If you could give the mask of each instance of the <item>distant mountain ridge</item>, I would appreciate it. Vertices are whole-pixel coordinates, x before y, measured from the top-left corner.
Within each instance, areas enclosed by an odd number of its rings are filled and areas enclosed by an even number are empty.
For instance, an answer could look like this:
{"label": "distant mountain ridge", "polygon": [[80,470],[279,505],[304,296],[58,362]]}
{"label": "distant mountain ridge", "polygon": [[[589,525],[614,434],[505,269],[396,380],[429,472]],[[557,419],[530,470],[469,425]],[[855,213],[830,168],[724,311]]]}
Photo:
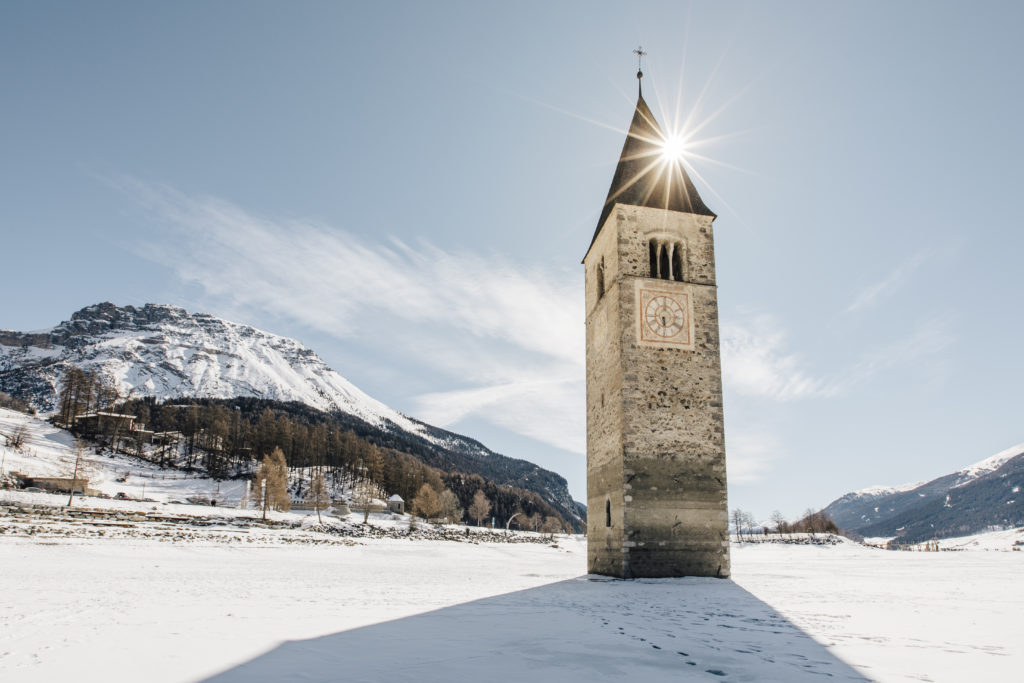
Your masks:
{"label": "distant mountain ridge", "polygon": [[0,390],[23,400],[43,411],[54,410],[61,378],[69,365],[100,372],[115,381],[122,396],[153,396],[159,399],[182,398],[227,399],[241,396],[287,403],[300,403],[328,413],[343,414],[363,435],[378,431],[380,440],[418,452],[425,460],[475,472],[498,483],[533,490],[569,516],[580,518],[581,509],[570,497],[564,477],[528,462],[497,454],[475,440],[411,418],[370,397],[330,367],[314,351],[296,341],[203,313],[191,314],[181,307],[159,304],[120,307],[108,302],[85,307],[52,329],[33,332],[0,331]]}
{"label": "distant mountain ridge", "polygon": [[824,510],[841,528],[869,537],[894,537],[908,543],[977,533],[991,526],[1014,527],[1024,525],[1024,444],[1019,444],[993,456],[950,474],[925,482],[888,487],[877,486],[848,493],[829,504]]}

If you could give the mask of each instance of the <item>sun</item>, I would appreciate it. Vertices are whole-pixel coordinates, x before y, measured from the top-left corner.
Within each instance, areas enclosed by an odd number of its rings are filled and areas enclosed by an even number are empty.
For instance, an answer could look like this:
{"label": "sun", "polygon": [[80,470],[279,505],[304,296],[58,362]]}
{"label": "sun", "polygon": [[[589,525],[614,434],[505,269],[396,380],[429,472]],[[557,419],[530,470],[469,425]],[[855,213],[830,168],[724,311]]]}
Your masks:
{"label": "sun", "polygon": [[684,139],[680,135],[670,134],[661,142],[661,156],[664,161],[680,161],[686,153],[686,144]]}

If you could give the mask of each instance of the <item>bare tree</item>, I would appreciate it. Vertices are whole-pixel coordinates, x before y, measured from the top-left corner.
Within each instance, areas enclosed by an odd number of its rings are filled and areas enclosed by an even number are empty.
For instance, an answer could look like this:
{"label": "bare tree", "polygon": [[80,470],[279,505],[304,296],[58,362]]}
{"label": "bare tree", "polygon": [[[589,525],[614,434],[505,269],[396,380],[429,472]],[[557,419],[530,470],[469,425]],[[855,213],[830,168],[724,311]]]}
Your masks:
{"label": "bare tree", "polygon": [[80,473],[84,475],[85,469],[84,460],[85,446],[84,442],[80,440],[75,440],[75,461],[67,506],[72,506],[74,494]]}
{"label": "bare tree", "polygon": [[490,514],[491,508],[491,503],[482,490],[477,490],[474,496],[473,502],[468,511],[470,517],[476,520],[476,525],[481,526],[481,520],[485,518]]}
{"label": "bare tree", "polygon": [[778,510],[776,510],[771,513],[771,521],[773,524],[776,533],[781,535],[785,528],[787,522],[785,516]]}
{"label": "bare tree", "polygon": [[441,509],[440,516],[446,519],[449,523],[453,523],[457,524],[462,522],[463,514],[463,509],[459,506],[459,502],[458,498],[451,490],[446,488],[440,495],[440,499]]}
{"label": "bare tree", "polygon": [[544,533],[548,533],[553,540],[553,538],[555,533],[559,533],[563,530],[563,526],[561,520],[554,516],[546,516],[541,531]]}
{"label": "bare tree", "polygon": [[813,537],[818,528],[816,511],[812,508],[808,508],[805,510],[804,521],[803,519],[805,529],[803,529]]}
{"label": "bare tree", "polygon": [[308,498],[312,500],[318,516],[318,523],[322,523],[321,512],[327,505],[327,487],[322,473],[318,471],[314,475],[310,484],[310,488]]}
{"label": "bare tree", "polygon": [[376,487],[372,480],[368,478],[366,467],[361,467],[362,477],[357,480],[354,485],[354,490],[353,499],[356,505],[362,507],[363,511],[363,525],[368,523],[370,511],[376,497]]}
{"label": "bare tree", "polygon": [[19,424],[7,435],[5,435],[7,439],[7,445],[17,451],[20,451],[25,444],[28,434],[28,430],[26,424]]}
{"label": "bare tree", "polygon": [[420,488],[412,502],[411,506],[414,513],[426,519],[434,519],[440,516],[442,509],[441,499],[437,492],[430,484],[424,483]]}
{"label": "bare tree", "polygon": [[732,512],[732,522],[737,538],[737,540],[742,541],[742,533],[744,524],[746,517],[746,513],[742,510],[738,508],[734,508]]}
{"label": "bare tree", "polygon": [[744,512],[744,528],[748,536],[748,538],[753,535],[755,529],[757,525],[757,522],[753,514],[749,512]]}
{"label": "bare tree", "polygon": [[262,497],[263,517],[265,521],[268,509],[272,507],[279,511],[288,511],[290,507],[290,500],[287,489],[288,471],[283,452],[279,447],[275,447],[270,455],[265,456],[256,474],[254,485],[258,491],[262,485]]}

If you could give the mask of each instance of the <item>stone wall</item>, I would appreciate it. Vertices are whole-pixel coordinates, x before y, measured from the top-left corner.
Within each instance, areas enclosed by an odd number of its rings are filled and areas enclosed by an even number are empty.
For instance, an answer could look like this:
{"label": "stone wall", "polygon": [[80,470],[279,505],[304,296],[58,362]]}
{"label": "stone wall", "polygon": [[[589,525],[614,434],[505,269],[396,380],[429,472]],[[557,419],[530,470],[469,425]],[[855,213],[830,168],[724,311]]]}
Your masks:
{"label": "stone wall", "polygon": [[[587,286],[588,551],[591,572],[627,577],[700,575],[729,576],[728,522],[718,318],[711,217],[617,204],[585,259]],[[690,295],[693,319],[692,344],[685,347],[660,346],[639,342],[638,278]],[[682,245],[684,282],[650,280],[648,242],[653,238]],[[596,272],[603,259],[606,294],[597,297]],[[606,526],[605,508],[610,501],[612,526]]]}

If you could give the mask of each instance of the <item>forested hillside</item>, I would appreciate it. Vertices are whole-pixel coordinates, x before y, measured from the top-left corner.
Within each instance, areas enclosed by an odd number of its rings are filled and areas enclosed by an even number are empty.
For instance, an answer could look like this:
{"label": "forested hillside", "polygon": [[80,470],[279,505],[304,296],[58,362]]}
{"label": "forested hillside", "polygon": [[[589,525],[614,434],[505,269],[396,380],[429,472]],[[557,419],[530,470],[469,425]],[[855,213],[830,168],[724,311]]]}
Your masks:
{"label": "forested hillside", "polygon": [[[369,481],[383,494],[397,494],[412,504],[425,483],[439,493],[447,489],[455,493],[464,521],[471,521],[468,511],[478,490],[484,492],[492,506],[486,519],[502,526],[518,512],[517,524],[525,525],[527,520],[556,519],[560,527],[580,529],[579,519],[545,501],[537,492],[505,483],[477,469],[452,467],[452,460],[439,457],[423,444],[405,443],[388,433],[383,433],[347,414],[328,414],[298,403],[284,403],[250,398],[159,401],[149,397],[109,405],[109,414],[135,417],[132,428],[106,428],[102,434],[86,426],[91,422],[80,418],[71,427],[82,436],[87,436],[118,451],[136,454],[164,466],[203,471],[213,477],[227,479],[251,476],[263,457],[279,447],[291,472],[319,472],[334,483]],[[498,474],[515,472],[514,466],[498,461]],[[309,484],[299,479],[291,485],[300,495]],[[61,410],[54,418],[58,421],[67,416]],[[72,407],[70,414],[83,414]]]}
{"label": "forested hillside", "polygon": [[[366,395],[301,343],[247,326],[169,305],[119,306],[106,302],[81,309],[56,327],[40,332],[0,331],[0,390],[41,411],[56,410],[61,424],[69,423],[67,397],[73,399],[73,414],[112,408],[127,396],[135,398],[123,410],[137,412],[139,421],[158,431],[189,432],[187,466],[208,468],[218,476],[230,476],[263,455],[270,435],[290,444],[293,438],[285,427],[274,431],[259,419],[266,409],[295,423],[343,434],[347,432],[386,453],[394,451],[408,460],[447,473],[476,474],[498,486],[532,492],[578,528],[586,509],[571,499],[564,477],[526,461],[497,454],[476,440],[411,418]],[[329,445],[294,448],[281,443],[291,461],[301,466],[319,450],[337,454],[339,436],[322,436],[314,429],[308,443]],[[407,489],[396,473],[388,483],[399,492]],[[76,386],[69,378],[91,378]],[[156,406],[178,406],[164,411]]]}

